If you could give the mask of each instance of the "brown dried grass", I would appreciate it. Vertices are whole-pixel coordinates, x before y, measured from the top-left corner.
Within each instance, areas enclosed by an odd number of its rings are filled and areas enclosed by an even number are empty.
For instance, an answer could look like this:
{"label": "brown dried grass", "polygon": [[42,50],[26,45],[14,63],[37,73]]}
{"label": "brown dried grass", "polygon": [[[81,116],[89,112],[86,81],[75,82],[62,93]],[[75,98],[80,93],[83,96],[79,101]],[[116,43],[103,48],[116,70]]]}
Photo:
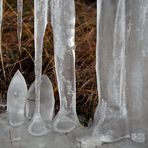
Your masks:
{"label": "brown dried grass", "polygon": [[[95,71],[95,65],[96,27],[96,5],[94,0],[76,0],[76,69],[77,91],[77,110],[78,114],[84,117],[84,123],[87,123],[90,118],[94,113],[97,102],[96,76]],[[21,52],[19,52],[18,48],[17,33],[16,35],[17,29],[16,19],[17,17],[16,6],[16,2],[9,0],[4,0],[4,15],[2,31],[2,45],[3,57],[0,62],[3,62],[5,71],[6,78],[5,80],[4,73],[2,68],[2,64],[0,64],[0,104],[5,104],[6,100],[6,94],[10,81],[17,69],[21,69],[20,70],[24,76],[29,87],[34,80],[34,39],[33,20],[34,22],[33,13],[33,0],[24,0],[23,25],[22,45]],[[43,65],[43,74],[48,75],[52,82],[54,87],[54,92],[56,100],[56,112],[59,108],[59,104],[57,84],[54,65],[54,60],[53,39],[52,30],[50,22],[47,27],[46,34],[44,40]]]}

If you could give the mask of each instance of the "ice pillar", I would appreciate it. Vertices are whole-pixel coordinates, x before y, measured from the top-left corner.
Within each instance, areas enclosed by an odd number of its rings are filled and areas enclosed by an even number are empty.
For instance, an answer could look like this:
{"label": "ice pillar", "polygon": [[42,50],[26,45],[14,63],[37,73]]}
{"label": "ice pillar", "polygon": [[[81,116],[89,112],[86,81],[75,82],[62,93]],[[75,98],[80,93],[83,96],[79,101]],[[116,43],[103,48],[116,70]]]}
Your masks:
{"label": "ice pillar", "polygon": [[79,123],[76,112],[76,91],[75,70],[75,44],[74,40],[75,28],[75,5],[74,0],[51,0],[51,19],[54,37],[55,60],[55,65],[58,84],[59,95],[60,99],[60,110],[57,116],[56,117],[54,124],[55,130],[59,131],[60,132],[68,132],[75,128],[75,126]]}

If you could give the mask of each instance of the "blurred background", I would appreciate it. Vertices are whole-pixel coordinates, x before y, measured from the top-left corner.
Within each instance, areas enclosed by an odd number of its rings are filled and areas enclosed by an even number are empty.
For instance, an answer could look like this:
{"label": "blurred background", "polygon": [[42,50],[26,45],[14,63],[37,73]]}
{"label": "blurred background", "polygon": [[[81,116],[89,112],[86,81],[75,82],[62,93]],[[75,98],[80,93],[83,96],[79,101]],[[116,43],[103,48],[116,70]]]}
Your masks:
{"label": "blurred background", "polygon": [[[34,8],[33,4],[34,4],[33,0],[24,0],[23,15],[23,25],[22,42],[21,53],[18,48],[17,29],[17,0],[4,0],[3,16],[2,35],[2,49],[3,57],[0,61],[0,105],[6,104],[7,92],[8,87],[11,80],[17,69],[21,71],[26,80],[28,88],[34,80],[34,16],[33,12]],[[96,0],[75,0],[76,6],[76,33],[75,37],[76,45],[76,76],[77,98],[77,112],[83,125],[87,126],[89,119],[93,120],[93,116],[98,100],[97,89],[96,85],[95,62],[96,38]],[[59,109],[59,98],[56,77],[54,63],[54,58],[53,39],[52,28],[50,22],[50,13],[49,16],[49,21],[44,39],[43,62],[43,69],[42,73],[47,75],[51,80],[53,84],[56,101],[55,108],[56,113]],[[6,107],[1,106],[0,111],[1,113],[5,111]],[[4,64],[5,74],[2,69],[2,60]]]}

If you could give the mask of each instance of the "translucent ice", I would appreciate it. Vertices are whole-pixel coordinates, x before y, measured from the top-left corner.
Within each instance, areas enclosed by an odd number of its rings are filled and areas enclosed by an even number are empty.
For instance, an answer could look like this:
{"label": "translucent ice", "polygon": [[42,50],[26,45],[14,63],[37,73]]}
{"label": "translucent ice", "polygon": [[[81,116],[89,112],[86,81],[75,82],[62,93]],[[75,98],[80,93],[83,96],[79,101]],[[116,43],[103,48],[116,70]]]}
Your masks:
{"label": "translucent ice", "polygon": [[[101,103],[106,102],[106,106],[105,110],[100,110],[100,113],[95,118],[98,122],[99,125],[94,125],[99,128],[94,128],[93,133],[98,134],[98,138],[105,137],[102,139],[109,139],[103,142],[109,142],[113,141],[122,137],[127,137],[128,133],[127,111],[126,107],[125,90],[125,52],[125,42],[126,38],[125,33],[125,0],[119,0],[112,2],[109,0],[104,1],[98,0],[97,5],[98,3],[97,16],[97,47],[96,52],[97,56],[96,61],[97,79],[98,83],[98,92],[100,92],[100,99],[105,101],[101,101]],[[103,116],[103,118],[100,117]]]}
{"label": "translucent ice", "polygon": [[74,41],[75,25],[75,5],[74,0],[68,1],[70,0],[51,0],[51,22],[53,30],[54,39],[55,59],[55,65],[58,84],[59,95],[60,99],[60,110],[55,119],[54,123],[54,127],[56,131],[61,132],[68,132],[75,128],[75,126],[79,124],[78,118],[76,112],[76,94],[75,67],[75,45]]}
{"label": "translucent ice", "polygon": [[144,142],[145,140],[144,117],[145,119],[147,118],[143,116],[144,101],[146,102],[148,101],[147,96],[147,84],[148,69],[147,64],[148,40],[147,42],[148,36],[148,20],[147,16],[148,12],[148,1],[144,0],[145,1],[135,1],[134,3],[130,0],[131,1],[127,1],[126,6],[129,10],[127,12],[127,28],[131,28],[130,29],[127,40],[127,62],[126,66],[127,72],[127,79],[126,81],[127,85],[126,89],[126,93],[128,108],[128,112],[131,137],[132,140],[138,142]]}
{"label": "translucent ice", "polygon": [[23,5],[23,0],[17,0],[17,30],[18,42],[19,50],[21,50],[21,43],[22,29],[22,19]]}
{"label": "translucent ice", "polygon": [[[41,102],[40,100],[41,106],[41,115],[44,120],[48,121],[52,121],[54,112],[54,105],[55,101],[54,97],[53,88],[52,84],[48,77],[46,75],[42,75],[41,82],[41,95],[40,93]],[[35,108],[35,83],[34,81],[30,88],[28,92],[27,102],[26,107],[26,115],[28,119],[30,119],[34,116],[33,115]]]}
{"label": "translucent ice", "polygon": [[2,27],[3,13],[3,0],[0,0],[0,55],[2,67],[3,72],[4,76],[4,77],[6,80],[5,71],[3,59],[2,48],[1,42],[2,32]]}
{"label": "translucent ice", "polygon": [[36,97],[35,104],[35,110],[34,115],[32,119],[31,123],[28,128],[28,131],[32,134],[37,136],[44,135],[48,133],[48,129],[40,114],[40,96],[41,82],[42,64],[42,58],[43,44],[43,40],[47,23],[48,4],[48,0],[34,0],[34,16],[35,14],[34,24],[35,24],[34,28],[35,36],[34,34],[35,44],[35,99]]}
{"label": "translucent ice", "polygon": [[13,77],[10,83],[7,94],[7,109],[9,121],[12,126],[17,126],[23,123],[25,119],[24,114],[25,103],[27,96],[27,86],[24,78],[20,72],[19,70],[18,70]]}

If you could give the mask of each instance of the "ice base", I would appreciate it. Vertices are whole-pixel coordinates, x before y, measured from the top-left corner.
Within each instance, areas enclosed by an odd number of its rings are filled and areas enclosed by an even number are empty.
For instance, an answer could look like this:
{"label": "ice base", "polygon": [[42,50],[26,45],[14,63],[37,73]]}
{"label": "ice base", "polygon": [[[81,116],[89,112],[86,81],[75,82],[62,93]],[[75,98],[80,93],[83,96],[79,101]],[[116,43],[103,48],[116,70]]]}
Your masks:
{"label": "ice base", "polygon": [[[17,127],[10,127],[7,117],[7,114],[3,114],[1,115],[0,116],[0,146],[3,146],[3,148],[34,148],[32,147],[39,148],[147,148],[148,146],[148,134],[146,137],[146,142],[141,144],[133,142],[130,140],[126,139],[120,140],[116,142],[102,144],[102,139],[100,139],[100,141],[98,136],[91,136],[91,128],[79,127],[75,128],[73,131],[68,134],[62,134],[55,132],[52,129],[47,135],[38,137],[32,135],[28,133],[27,129],[30,122],[26,122],[22,125]],[[87,135],[89,136],[84,136]]]}

